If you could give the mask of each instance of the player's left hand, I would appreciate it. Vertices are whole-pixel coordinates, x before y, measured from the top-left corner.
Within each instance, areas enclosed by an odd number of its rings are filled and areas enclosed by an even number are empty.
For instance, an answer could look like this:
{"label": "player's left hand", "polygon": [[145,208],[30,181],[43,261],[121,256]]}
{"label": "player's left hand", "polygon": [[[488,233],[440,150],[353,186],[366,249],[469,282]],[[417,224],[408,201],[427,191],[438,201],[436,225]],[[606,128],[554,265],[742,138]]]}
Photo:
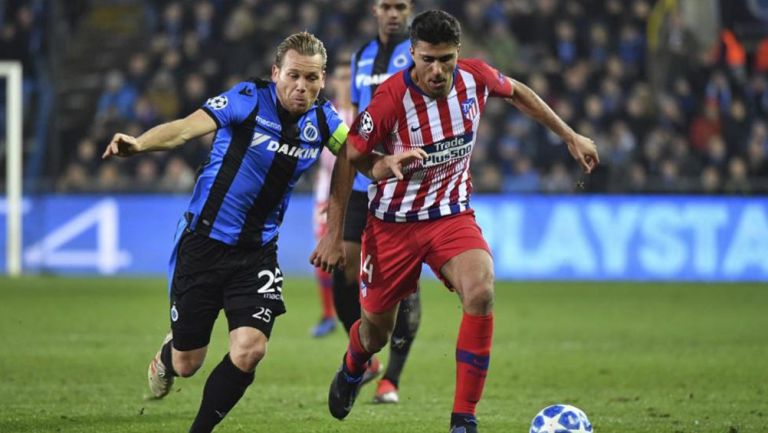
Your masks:
{"label": "player's left hand", "polygon": [[407,165],[416,160],[423,161],[428,155],[423,149],[419,148],[392,155],[387,155],[377,160],[371,168],[372,180],[379,180],[395,176],[399,180],[403,179],[402,167]]}
{"label": "player's left hand", "polygon": [[314,266],[322,269],[327,272],[331,272],[334,268],[343,269],[345,264],[345,252],[342,239],[327,232],[319,241],[316,246],[310,257],[310,263]]}
{"label": "player's left hand", "polygon": [[583,169],[585,173],[589,174],[596,168],[599,163],[599,158],[596,145],[592,139],[579,134],[574,134],[572,138],[566,141],[567,146],[570,153],[577,161]]}

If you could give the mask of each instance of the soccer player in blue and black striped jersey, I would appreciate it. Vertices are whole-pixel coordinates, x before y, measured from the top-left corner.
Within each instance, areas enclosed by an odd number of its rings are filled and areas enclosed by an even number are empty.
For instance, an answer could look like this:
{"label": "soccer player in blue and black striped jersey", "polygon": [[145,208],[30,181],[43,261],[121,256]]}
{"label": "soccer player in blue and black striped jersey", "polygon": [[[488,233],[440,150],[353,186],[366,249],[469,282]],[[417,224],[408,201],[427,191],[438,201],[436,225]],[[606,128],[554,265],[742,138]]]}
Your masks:
{"label": "soccer player in blue and black striped jersey", "polygon": [[[365,44],[351,57],[351,100],[354,107],[354,117],[366,109],[379,85],[392,75],[412,65],[410,50],[411,44],[408,32],[408,23],[413,7],[411,0],[374,0],[373,12],[377,19],[378,36]],[[351,327],[360,317],[360,309],[358,279],[362,235],[368,213],[368,190],[371,180],[358,172],[355,178],[346,213],[343,236],[346,255],[346,265],[343,271],[335,270],[333,284],[336,312],[348,333]],[[398,393],[399,381],[406,360],[420,323],[421,309],[419,295],[418,291],[400,302],[396,325],[391,338],[390,355],[383,378],[379,381],[374,397],[375,403],[396,403],[399,399]],[[364,381],[369,379],[372,368],[368,368]],[[376,369],[378,362],[374,357],[372,367]]]}
{"label": "soccer player in blue and black striped jersey", "polygon": [[[229,351],[208,377],[199,410],[190,430],[195,433],[210,432],[233,407],[254,379],[254,370],[265,354],[268,340],[276,318],[286,311],[281,293],[283,277],[277,261],[277,236],[292,190],[299,178],[319,157],[324,145],[336,154],[346,139],[348,128],[338,116],[330,103],[317,98],[325,79],[326,52],[322,42],[309,33],[303,32],[289,36],[278,47],[270,81],[250,80],[238,84],[223,94],[208,99],[201,109],[184,118],[154,127],[138,137],[117,133],[103,154],[103,158],[172,149],[193,138],[216,131],[209,158],[204,163],[187,210],[179,225],[169,270],[171,331],[149,366],[148,377],[152,397],[161,398],[168,394],[175,376],[192,376],[203,363],[216,317],[222,308],[225,312],[229,327]],[[339,170],[352,170],[342,156]]]}

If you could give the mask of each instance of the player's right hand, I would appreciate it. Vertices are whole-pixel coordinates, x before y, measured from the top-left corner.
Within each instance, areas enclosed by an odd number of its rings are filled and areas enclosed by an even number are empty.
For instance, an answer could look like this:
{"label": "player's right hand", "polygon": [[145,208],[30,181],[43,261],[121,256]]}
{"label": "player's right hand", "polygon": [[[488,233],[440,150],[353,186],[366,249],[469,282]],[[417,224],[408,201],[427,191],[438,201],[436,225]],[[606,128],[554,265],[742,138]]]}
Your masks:
{"label": "player's right hand", "polygon": [[566,143],[569,151],[573,157],[583,169],[584,173],[589,174],[599,165],[599,157],[596,145],[592,139],[575,133]]}
{"label": "player's right hand", "polygon": [[340,237],[326,233],[319,241],[316,246],[310,257],[310,262],[313,266],[318,267],[327,272],[331,272],[334,268],[343,269],[345,265],[345,252],[343,244]]}
{"label": "player's right hand", "polygon": [[126,134],[116,133],[110,142],[102,155],[102,159],[108,159],[113,156],[126,157],[136,154],[140,151],[140,147],[136,138]]}
{"label": "player's right hand", "polygon": [[371,175],[373,180],[379,180],[395,176],[399,180],[403,179],[402,167],[407,165],[416,160],[423,161],[428,155],[423,149],[419,148],[392,155],[387,155],[377,160],[371,168]]}

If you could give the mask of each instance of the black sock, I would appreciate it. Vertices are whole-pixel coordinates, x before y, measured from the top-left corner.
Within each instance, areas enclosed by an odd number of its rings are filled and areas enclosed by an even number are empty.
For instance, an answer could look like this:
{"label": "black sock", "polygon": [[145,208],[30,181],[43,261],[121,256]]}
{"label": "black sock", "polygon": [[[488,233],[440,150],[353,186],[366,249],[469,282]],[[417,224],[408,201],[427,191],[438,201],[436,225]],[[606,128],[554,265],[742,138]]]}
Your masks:
{"label": "black sock", "polygon": [[471,414],[451,413],[451,427],[458,426],[477,426],[477,420],[475,415]]}
{"label": "black sock", "polygon": [[386,371],[383,378],[389,381],[397,388],[399,384],[399,379],[405,364],[408,354],[417,332],[420,322],[421,308],[418,290],[417,292],[402,300],[399,307],[397,321],[391,338],[390,351],[390,356],[387,365]]}
{"label": "black sock", "polygon": [[348,335],[352,326],[361,316],[359,297],[359,289],[357,281],[348,282],[343,271],[335,270],[333,273],[333,297],[337,316],[342,323]]}
{"label": "black sock", "polygon": [[235,405],[243,395],[246,389],[254,381],[254,372],[246,373],[237,368],[232,362],[228,352],[224,358],[214,369],[209,376],[204,387],[202,401],[197,415],[188,433],[209,433]]}
{"label": "black sock", "polygon": [[161,350],[160,359],[163,364],[165,368],[166,375],[171,377],[178,376],[174,369],[172,361],[172,339],[162,346]]}

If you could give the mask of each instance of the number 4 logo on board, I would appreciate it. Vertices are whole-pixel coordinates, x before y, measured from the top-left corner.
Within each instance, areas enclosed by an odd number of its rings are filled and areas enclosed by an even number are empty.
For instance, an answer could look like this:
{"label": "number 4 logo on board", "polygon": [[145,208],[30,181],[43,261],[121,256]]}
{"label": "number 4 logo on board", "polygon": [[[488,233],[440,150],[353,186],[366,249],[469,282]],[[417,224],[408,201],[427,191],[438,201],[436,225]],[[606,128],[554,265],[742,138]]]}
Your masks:
{"label": "number 4 logo on board", "polygon": [[[119,250],[119,216],[117,203],[111,199],[104,199],[55,229],[41,240],[28,248],[24,255],[26,265],[32,267],[48,267],[97,268],[101,274],[112,274],[121,268],[129,265],[133,259],[127,251]],[[96,248],[91,250],[83,249],[66,249],[62,247],[88,230],[92,227],[96,227]]]}

